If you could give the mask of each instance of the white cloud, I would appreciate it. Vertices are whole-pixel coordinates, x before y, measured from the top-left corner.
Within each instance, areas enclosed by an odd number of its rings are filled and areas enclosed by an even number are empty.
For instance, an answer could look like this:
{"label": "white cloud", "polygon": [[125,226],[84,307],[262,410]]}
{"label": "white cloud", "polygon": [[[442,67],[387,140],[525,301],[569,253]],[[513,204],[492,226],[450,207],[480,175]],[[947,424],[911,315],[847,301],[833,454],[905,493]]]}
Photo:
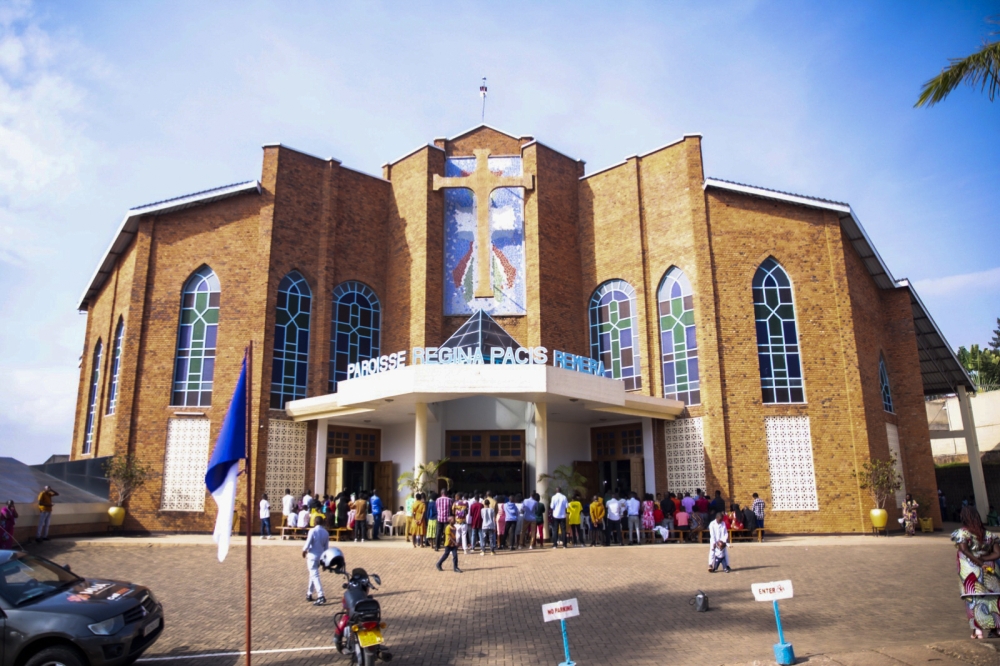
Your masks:
{"label": "white cloud", "polygon": [[936,278],[930,278],[914,281],[914,286],[922,297],[935,297],[957,295],[970,291],[986,292],[1000,289],[1000,267],[982,271]]}
{"label": "white cloud", "polygon": [[0,426],[5,429],[13,427],[33,435],[48,435],[68,442],[71,435],[79,369],[69,366],[30,368],[0,367],[0,376],[5,378],[0,384],[0,404],[5,405],[0,415]]}

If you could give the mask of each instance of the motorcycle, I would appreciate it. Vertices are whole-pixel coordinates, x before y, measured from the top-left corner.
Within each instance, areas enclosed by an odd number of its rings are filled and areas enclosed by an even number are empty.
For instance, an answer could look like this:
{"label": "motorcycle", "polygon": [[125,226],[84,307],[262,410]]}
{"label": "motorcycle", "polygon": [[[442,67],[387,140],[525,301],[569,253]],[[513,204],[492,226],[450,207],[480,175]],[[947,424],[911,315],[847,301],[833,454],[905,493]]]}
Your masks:
{"label": "motorcycle", "polygon": [[377,574],[368,574],[364,568],[355,568],[347,575],[343,558],[338,548],[331,548],[322,556],[321,561],[326,569],[345,576],[347,580],[343,585],[344,593],[342,601],[343,610],[334,615],[335,625],[334,644],[339,653],[352,658],[352,663],[358,666],[373,666],[376,660],[386,662],[392,661],[392,654],[385,646],[381,630],[388,626],[382,621],[380,605],[370,594],[371,590],[377,590],[382,581]]}

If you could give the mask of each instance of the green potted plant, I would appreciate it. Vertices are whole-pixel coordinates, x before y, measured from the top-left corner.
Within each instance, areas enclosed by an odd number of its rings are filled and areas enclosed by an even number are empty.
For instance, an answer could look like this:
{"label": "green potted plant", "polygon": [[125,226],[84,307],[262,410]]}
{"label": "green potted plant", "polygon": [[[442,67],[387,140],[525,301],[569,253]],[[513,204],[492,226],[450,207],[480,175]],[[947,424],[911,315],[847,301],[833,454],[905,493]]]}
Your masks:
{"label": "green potted plant", "polygon": [[864,490],[868,490],[874,500],[875,508],[870,509],[870,517],[873,527],[877,529],[884,529],[887,523],[888,515],[884,507],[887,500],[895,494],[901,487],[901,481],[895,467],[896,462],[894,457],[891,453],[888,460],[874,459],[863,463],[861,474],[855,473],[855,477],[860,479],[859,487]]}
{"label": "green potted plant", "polygon": [[120,527],[123,523],[126,512],[123,506],[130,496],[152,478],[154,474],[152,469],[128,455],[116,455],[104,462],[104,470],[113,490],[115,498],[115,506],[108,509],[110,525],[114,527]]}
{"label": "green potted plant", "polygon": [[538,480],[540,482],[544,480],[553,481],[547,487],[547,499],[551,498],[551,488],[558,487],[562,488],[565,494],[570,497],[575,493],[579,493],[584,497],[587,492],[587,479],[573,469],[572,465],[561,465],[554,469],[551,474],[543,474],[539,475]]}
{"label": "green potted plant", "polygon": [[397,481],[399,491],[414,495],[418,492],[427,492],[429,488],[436,489],[438,481],[443,481],[449,489],[451,484],[451,479],[438,473],[449,459],[445,458],[439,461],[433,461],[417,466],[416,471],[408,471],[401,474]]}

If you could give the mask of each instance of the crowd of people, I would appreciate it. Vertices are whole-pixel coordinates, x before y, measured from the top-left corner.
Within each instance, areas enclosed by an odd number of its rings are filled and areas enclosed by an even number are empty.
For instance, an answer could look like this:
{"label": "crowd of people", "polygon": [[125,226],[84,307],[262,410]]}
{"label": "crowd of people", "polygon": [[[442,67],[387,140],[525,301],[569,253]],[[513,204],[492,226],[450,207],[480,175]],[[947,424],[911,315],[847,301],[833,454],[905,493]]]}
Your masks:
{"label": "crowd of people", "polygon": [[[335,496],[325,495],[315,498],[308,489],[300,498],[292,494],[290,489],[286,489],[281,504],[283,526],[306,529],[321,525],[328,529],[351,529],[355,541],[379,540],[384,516],[383,503],[377,491],[352,493],[345,489]],[[272,539],[270,519],[271,515],[271,506],[267,493],[263,493],[259,506],[262,539]]]}

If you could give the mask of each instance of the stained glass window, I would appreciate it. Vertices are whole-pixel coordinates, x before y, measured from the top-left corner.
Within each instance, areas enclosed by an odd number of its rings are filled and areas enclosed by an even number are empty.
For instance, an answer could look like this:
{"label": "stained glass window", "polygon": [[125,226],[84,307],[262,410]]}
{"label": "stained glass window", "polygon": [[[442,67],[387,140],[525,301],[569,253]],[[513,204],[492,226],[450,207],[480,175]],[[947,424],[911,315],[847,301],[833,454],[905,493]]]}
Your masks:
{"label": "stained glass window", "polygon": [[115,332],[113,344],[110,373],[111,377],[109,388],[108,399],[107,414],[112,415],[116,412],[117,395],[120,367],[121,352],[124,330],[124,320],[120,318]]}
{"label": "stained glass window", "polygon": [[691,284],[683,271],[673,266],[666,273],[661,283],[658,294],[658,303],[663,375],[664,397],[679,400],[688,405],[700,405],[700,376]]}
{"label": "stained glass window", "polygon": [[783,268],[771,257],[760,265],[753,278],[752,289],[755,313],[759,368],[761,381],[763,403],[800,403],[805,402],[798,335],[791,282]]}
{"label": "stained glass window", "polygon": [[209,266],[201,266],[188,280],[183,288],[171,405],[177,406],[196,406],[205,407],[211,405],[217,340],[217,330],[219,318],[220,285],[217,277]]}
{"label": "stained glass window", "polygon": [[889,379],[887,369],[885,364],[884,357],[880,356],[879,365],[879,371],[880,387],[884,410],[890,413],[894,412]]}
{"label": "stained glass window", "polygon": [[87,454],[91,453],[93,442],[96,422],[98,395],[100,383],[100,372],[102,357],[103,346],[100,340],[96,344],[93,354],[92,368],[89,393],[88,398],[88,407],[84,441],[82,454]]}
{"label": "stained glass window", "polygon": [[642,384],[635,291],[628,283],[620,280],[612,280],[600,286],[591,298],[590,307],[591,357],[604,363],[606,377],[623,380],[627,391],[640,389]]}
{"label": "stained glass window", "polygon": [[311,303],[311,291],[304,277],[297,271],[293,271],[284,277],[279,285],[277,295],[270,403],[271,409],[283,409],[288,401],[306,397]]}
{"label": "stained glass window", "polygon": [[380,343],[380,303],[373,290],[358,281],[347,281],[334,288],[333,300],[332,333],[330,356],[330,375],[329,386],[331,394],[337,392],[337,382],[347,379],[347,364],[369,359],[379,355]]}

